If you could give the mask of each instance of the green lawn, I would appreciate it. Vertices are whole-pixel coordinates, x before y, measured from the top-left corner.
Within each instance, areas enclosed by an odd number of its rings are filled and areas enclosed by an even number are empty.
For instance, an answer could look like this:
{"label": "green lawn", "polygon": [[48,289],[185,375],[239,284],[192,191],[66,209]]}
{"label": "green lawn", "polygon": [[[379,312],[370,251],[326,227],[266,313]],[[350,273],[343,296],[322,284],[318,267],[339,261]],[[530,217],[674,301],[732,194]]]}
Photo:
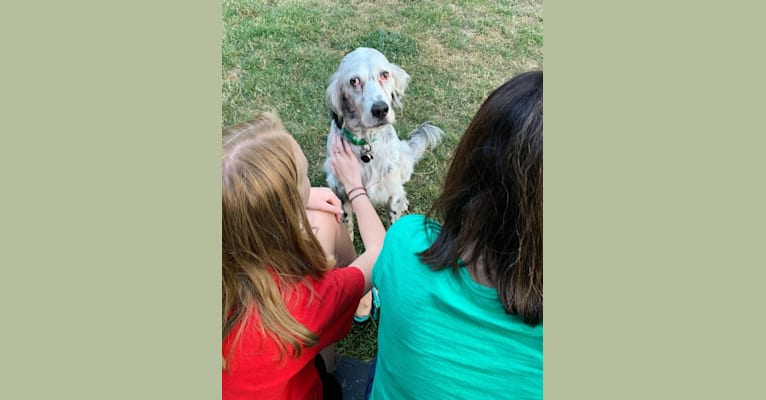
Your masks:
{"label": "green lawn", "polygon": [[[395,126],[402,139],[421,122],[429,121],[442,128],[446,135],[444,142],[417,164],[412,180],[405,186],[410,202],[410,212],[425,212],[437,194],[452,152],[463,130],[488,93],[518,72],[543,68],[543,6],[541,0],[519,1],[338,1],[282,1],[224,0],[222,6],[223,21],[222,54],[222,123],[226,126],[248,119],[258,110],[276,111],[302,147],[309,161],[309,176],[314,186],[326,186],[322,169],[329,118],[324,95],[329,78],[345,54],[359,46],[376,48],[409,73],[412,78]],[[338,354],[368,360],[375,354],[377,325],[368,322],[354,327],[350,335],[338,345]]]}

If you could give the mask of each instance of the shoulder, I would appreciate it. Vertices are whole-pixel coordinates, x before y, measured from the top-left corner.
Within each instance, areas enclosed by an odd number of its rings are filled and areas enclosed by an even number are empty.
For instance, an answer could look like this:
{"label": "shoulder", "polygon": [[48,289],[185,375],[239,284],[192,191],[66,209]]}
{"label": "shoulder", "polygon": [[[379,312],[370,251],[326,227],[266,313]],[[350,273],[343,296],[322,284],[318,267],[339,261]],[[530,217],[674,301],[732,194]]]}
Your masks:
{"label": "shoulder", "polygon": [[322,277],[314,281],[312,287],[319,292],[324,291],[321,289],[333,289],[331,290],[343,289],[347,291],[355,292],[357,288],[361,291],[364,286],[364,276],[362,272],[359,268],[353,268],[346,267],[342,268],[334,268],[324,273]]}
{"label": "shoulder", "polygon": [[420,214],[409,214],[396,221],[388,230],[384,239],[383,250],[380,254],[393,252],[397,255],[406,252],[419,252],[430,246],[437,236],[441,226],[435,221]]}
{"label": "shoulder", "polygon": [[363,293],[365,280],[363,273],[357,268],[346,267],[344,268],[334,268],[324,273],[320,278],[310,279],[307,282],[310,288],[303,286],[301,294],[294,299],[303,298],[312,299],[309,301],[299,301],[305,311],[313,309],[315,313],[320,313],[322,310],[335,312],[335,308],[340,304],[352,303],[357,302]]}
{"label": "shoulder", "polygon": [[427,219],[424,215],[420,214],[409,214],[404,216],[399,219],[391,226],[389,230],[404,230],[411,229],[416,226],[422,226]]}
{"label": "shoulder", "polygon": [[433,231],[438,233],[441,227],[437,222],[421,214],[408,214],[396,221],[389,229],[387,235],[390,234],[394,236],[398,235],[429,234]]}
{"label": "shoulder", "polygon": [[440,226],[437,222],[420,214],[409,214],[397,220],[386,233],[383,246],[372,271],[372,278],[374,285],[380,289],[381,293],[386,290],[406,291],[407,289],[400,285],[406,282],[406,288],[417,279],[419,283],[415,286],[429,283],[425,280],[430,272],[430,268],[424,267],[419,255],[433,244]]}
{"label": "shoulder", "polygon": [[363,293],[364,287],[364,278],[360,269],[347,267],[345,268],[335,268],[324,273],[322,277],[311,282],[313,290],[300,296],[294,298],[294,303],[289,305],[291,312],[295,316],[296,320],[320,337],[320,343],[318,348],[322,348],[344,337],[350,330],[354,312]]}

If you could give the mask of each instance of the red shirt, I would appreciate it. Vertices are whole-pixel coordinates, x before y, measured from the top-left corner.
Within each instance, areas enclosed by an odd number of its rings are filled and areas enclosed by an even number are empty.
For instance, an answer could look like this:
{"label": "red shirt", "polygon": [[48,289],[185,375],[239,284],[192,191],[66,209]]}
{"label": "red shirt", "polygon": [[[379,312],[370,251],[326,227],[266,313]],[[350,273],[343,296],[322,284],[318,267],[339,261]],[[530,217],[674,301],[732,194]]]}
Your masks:
{"label": "red shirt", "polygon": [[[302,284],[295,285],[295,292],[286,303],[288,309],[297,321],[319,336],[319,344],[309,348],[304,347],[300,358],[291,357],[289,349],[282,360],[276,343],[258,329],[259,318],[256,313],[248,320],[231,356],[227,357],[228,371],[222,371],[222,400],[247,399],[269,400],[274,399],[322,399],[322,386],[319,375],[314,365],[314,359],[320,350],[346,336],[350,330],[353,317],[364,288],[364,277],[359,268],[334,268],[318,280],[308,279],[315,293],[313,298],[308,288]],[[223,342],[223,355],[227,356],[233,339],[240,326],[236,326]]]}

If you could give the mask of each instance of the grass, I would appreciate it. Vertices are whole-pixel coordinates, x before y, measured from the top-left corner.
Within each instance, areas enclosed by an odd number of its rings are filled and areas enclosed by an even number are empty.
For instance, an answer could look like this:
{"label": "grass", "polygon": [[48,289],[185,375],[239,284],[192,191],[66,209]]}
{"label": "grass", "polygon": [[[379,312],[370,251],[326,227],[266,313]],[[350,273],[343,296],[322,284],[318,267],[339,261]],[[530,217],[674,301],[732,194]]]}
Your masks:
{"label": "grass", "polygon": [[[425,212],[437,194],[452,153],[462,132],[481,103],[492,90],[517,73],[543,67],[543,0],[488,1],[472,0],[457,1],[413,0],[345,1],[223,0],[222,73],[222,124],[226,126],[248,119],[258,110],[275,111],[281,116],[287,128],[301,145],[309,161],[309,176],[313,186],[326,186],[322,170],[329,119],[324,97],[326,84],[343,56],[354,48],[362,46],[376,48],[409,73],[412,78],[395,125],[401,138],[425,120],[444,129],[446,136],[442,145],[429,153],[417,165],[411,181],[406,185],[412,214]],[[377,324],[368,322],[355,325],[348,337],[338,344],[337,354],[369,360],[375,354]]]}

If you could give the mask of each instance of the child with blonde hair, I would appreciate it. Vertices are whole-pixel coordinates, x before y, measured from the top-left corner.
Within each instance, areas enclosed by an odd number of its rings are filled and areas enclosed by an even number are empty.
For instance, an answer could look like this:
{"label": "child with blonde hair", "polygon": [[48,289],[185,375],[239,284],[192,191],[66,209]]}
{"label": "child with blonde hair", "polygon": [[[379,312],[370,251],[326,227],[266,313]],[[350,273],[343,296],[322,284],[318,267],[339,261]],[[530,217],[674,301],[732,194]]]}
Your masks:
{"label": "child with blonde hair", "polygon": [[[375,209],[364,194],[358,162],[340,137],[334,139],[332,168],[345,187],[354,189],[352,205],[366,250],[356,258],[348,236],[333,212],[339,212],[338,200],[328,191],[310,187],[306,156],[275,114],[261,113],[252,120],[223,130],[222,179],[222,313],[223,359],[222,382],[224,399],[317,399],[339,397],[339,385],[325,370],[320,351],[349,333],[354,312],[361,298],[371,287],[371,269],[382,245],[385,231]],[[344,265],[350,261],[349,268],[335,268],[336,264]]]}

